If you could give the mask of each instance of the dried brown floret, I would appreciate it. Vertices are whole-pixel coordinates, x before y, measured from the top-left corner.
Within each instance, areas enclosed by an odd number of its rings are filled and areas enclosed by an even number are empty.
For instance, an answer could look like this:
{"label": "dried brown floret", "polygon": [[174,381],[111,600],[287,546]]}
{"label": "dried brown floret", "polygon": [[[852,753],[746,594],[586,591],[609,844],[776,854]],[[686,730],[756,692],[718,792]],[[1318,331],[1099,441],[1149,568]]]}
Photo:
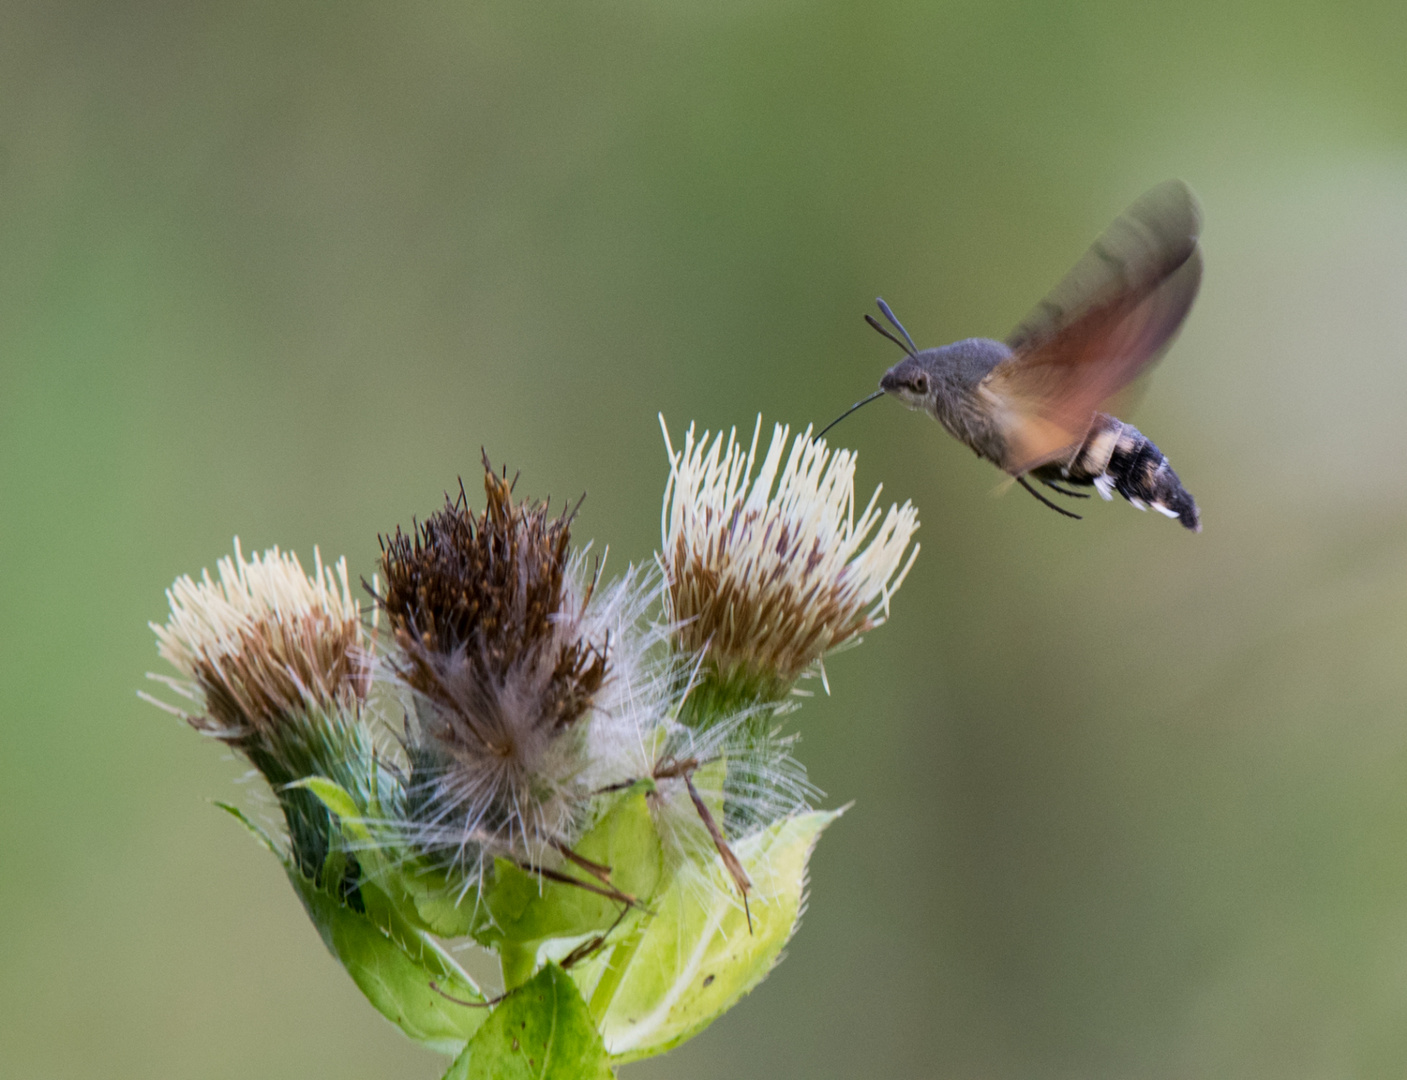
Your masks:
{"label": "dried brown floret", "polygon": [[[582,716],[607,675],[605,646],[556,633],[561,618],[581,613],[564,611],[564,579],[569,557],[571,512],[552,517],[545,504],[513,503],[511,484],[484,459],[487,508],[477,519],[468,506],[464,489],[407,537],[401,530],[382,544],[386,586],[381,601],[408,662],[401,673],[413,688],[446,706],[468,705],[448,681],[447,663],[458,656],[485,689],[502,684],[510,672],[528,662],[551,665],[538,700],[540,722],[557,728]],[[581,609],[589,599],[590,589],[578,602]]]}
{"label": "dried brown floret", "polygon": [[544,503],[514,502],[511,484],[484,459],[486,509],[475,516],[463,490],[408,536],[400,531],[383,543],[384,594],[380,598],[399,648],[391,663],[399,679],[418,694],[406,746],[410,762],[406,806],[416,844],[428,851],[445,853],[469,870],[484,851],[533,862],[568,839],[580,809],[573,800],[572,782],[583,766],[580,740],[570,736],[607,680],[609,640],[602,632],[587,632],[585,616],[592,589],[576,582],[569,546],[572,511],[553,516]]}

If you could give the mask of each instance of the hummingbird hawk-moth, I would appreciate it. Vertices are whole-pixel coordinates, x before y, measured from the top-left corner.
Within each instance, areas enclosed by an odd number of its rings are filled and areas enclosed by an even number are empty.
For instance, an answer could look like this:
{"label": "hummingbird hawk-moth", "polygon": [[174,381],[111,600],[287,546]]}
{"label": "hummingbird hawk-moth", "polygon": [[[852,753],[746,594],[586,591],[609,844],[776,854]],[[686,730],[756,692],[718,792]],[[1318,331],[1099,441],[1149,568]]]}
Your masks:
{"label": "hummingbird hawk-moth", "polygon": [[1099,409],[1167,350],[1192,305],[1201,280],[1200,211],[1195,196],[1182,181],[1168,181],[1147,192],[1110,225],[1072,269],[1003,342],[975,337],[937,348],[919,350],[882,298],[877,303],[902,340],[869,314],[866,322],[905,351],[907,357],[884,374],[877,391],[853,406],[823,431],[862,405],[886,393],[930,415],[980,457],[996,464],[1045,505],[1069,517],[1080,518],[1035,490],[1027,477],[1066,497],[1089,498],[1070,487],[1092,487],[1107,501],[1117,492],[1139,509],[1153,508],[1196,532],[1201,528],[1198,508],[1158,447],[1138,430]]}

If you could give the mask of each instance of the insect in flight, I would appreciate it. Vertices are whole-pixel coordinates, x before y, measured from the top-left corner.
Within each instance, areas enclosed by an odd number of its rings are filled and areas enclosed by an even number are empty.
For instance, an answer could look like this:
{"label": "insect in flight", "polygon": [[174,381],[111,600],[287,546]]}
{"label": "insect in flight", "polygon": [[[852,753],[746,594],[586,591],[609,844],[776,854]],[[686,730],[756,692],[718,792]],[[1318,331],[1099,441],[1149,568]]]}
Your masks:
{"label": "insect in flight", "polygon": [[865,320],[908,354],[882,377],[879,389],[836,418],[821,434],[859,407],[887,393],[928,414],[978,455],[1000,467],[1043,504],[1071,518],[1080,517],[1040,494],[1028,478],[1068,498],[1089,498],[1071,487],[1093,487],[1107,501],[1116,492],[1141,510],[1150,506],[1195,532],[1201,529],[1199,509],[1157,446],[1137,429],[1099,409],[1167,350],[1195,299],[1201,279],[1200,210],[1194,195],[1182,181],[1167,181],[1144,194],[1099,237],[1078,263],[1003,342],[975,337],[937,348],[919,350],[882,298],[876,302],[898,338],[870,314]]}

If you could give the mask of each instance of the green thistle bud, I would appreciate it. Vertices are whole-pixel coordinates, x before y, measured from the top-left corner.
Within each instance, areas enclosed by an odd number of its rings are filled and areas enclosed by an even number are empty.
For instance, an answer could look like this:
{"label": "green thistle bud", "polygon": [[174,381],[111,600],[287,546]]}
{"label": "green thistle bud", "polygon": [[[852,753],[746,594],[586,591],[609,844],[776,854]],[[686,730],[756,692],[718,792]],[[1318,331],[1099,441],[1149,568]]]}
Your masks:
{"label": "green thistle bud", "polygon": [[285,815],[293,859],[306,876],[319,878],[333,846],[334,830],[326,809],[309,792],[287,786],[314,774],[330,777],[365,803],[373,802],[379,780],[375,749],[360,714],[370,685],[370,643],[361,625],[359,605],[351,598],[344,559],[327,568],[316,551],[313,575],[305,574],[296,556],[275,548],[246,560],[236,538],[234,555],[217,563],[218,581],[204,571],[199,583],[184,575],[166,591],[171,613],[165,625],[151,624],[158,640],[158,652],[190,681],[156,678],[201,707],[194,713],[155,702],[185,718],[196,729],[227,744],[247,758],[271,784]]}

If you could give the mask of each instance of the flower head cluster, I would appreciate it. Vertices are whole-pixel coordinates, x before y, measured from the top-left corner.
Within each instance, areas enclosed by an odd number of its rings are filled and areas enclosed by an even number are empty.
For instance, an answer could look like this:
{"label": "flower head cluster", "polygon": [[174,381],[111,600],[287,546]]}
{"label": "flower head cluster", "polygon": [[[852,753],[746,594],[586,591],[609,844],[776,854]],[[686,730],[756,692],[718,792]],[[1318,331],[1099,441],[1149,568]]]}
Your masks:
{"label": "flower head cluster", "polygon": [[669,613],[682,646],[701,655],[719,683],[755,687],[765,696],[780,696],[828,652],[885,621],[891,594],[900,586],[919,550],[909,544],[919,522],[911,503],[878,510],[878,487],[857,521],[855,516],[853,452],[828,450],[824,441],[810,438],[810,428],[787,445],[789,429],[776,425],[768,451],[757,465],[760,415],[749,448],[736,440],[736,431],[696,438],[690,426],[682,450],[675,451],[664,429],[671,464],[662,517],[662,564],[668,585]]}
{"label": "flower head cluster", "polygon": [[[186,679],[163,681],[200,707],[186,720],[245,755],[269,781],[289,827],[286,849],[270,841],[325,943],[381,1011],[421,1044],[491,1062],[517,1052],[524,1021],[549,999],[575,1013],[576,1075],[607,1075],[610,1065],[665,1051],[703,1028],[767,975],[798,922],[810,849],[835,814],[811,809],[816,792],[775,721],[795,684],[833,650],[881,622],[917,551],[912,506],[854,509],[854,455],[778,426],[759,461],[760,417],[749,449],[730,435],[693,435],[671,456],[659,555],[646,572],[632,568],[608,585],[571,544],[572,513],[514,497],[514,485],[484,459],[484,510],[475,512],[463,487],[426,521],[383,538],[375,601],[387,619],[375,652],[341,563],[306,574],[296,558],[275,549],[246,560],[239,547],[198,582],[182,577],[168,591],[170,618],[156,630],[159,651]],[[499,954],[506,994],[489,1001],[437,939],[467,937]],[[372,717],[395,717],[398,739],[378,748]],[[513,1021],[491,1022],[469,1003],[509,1011]]]}

